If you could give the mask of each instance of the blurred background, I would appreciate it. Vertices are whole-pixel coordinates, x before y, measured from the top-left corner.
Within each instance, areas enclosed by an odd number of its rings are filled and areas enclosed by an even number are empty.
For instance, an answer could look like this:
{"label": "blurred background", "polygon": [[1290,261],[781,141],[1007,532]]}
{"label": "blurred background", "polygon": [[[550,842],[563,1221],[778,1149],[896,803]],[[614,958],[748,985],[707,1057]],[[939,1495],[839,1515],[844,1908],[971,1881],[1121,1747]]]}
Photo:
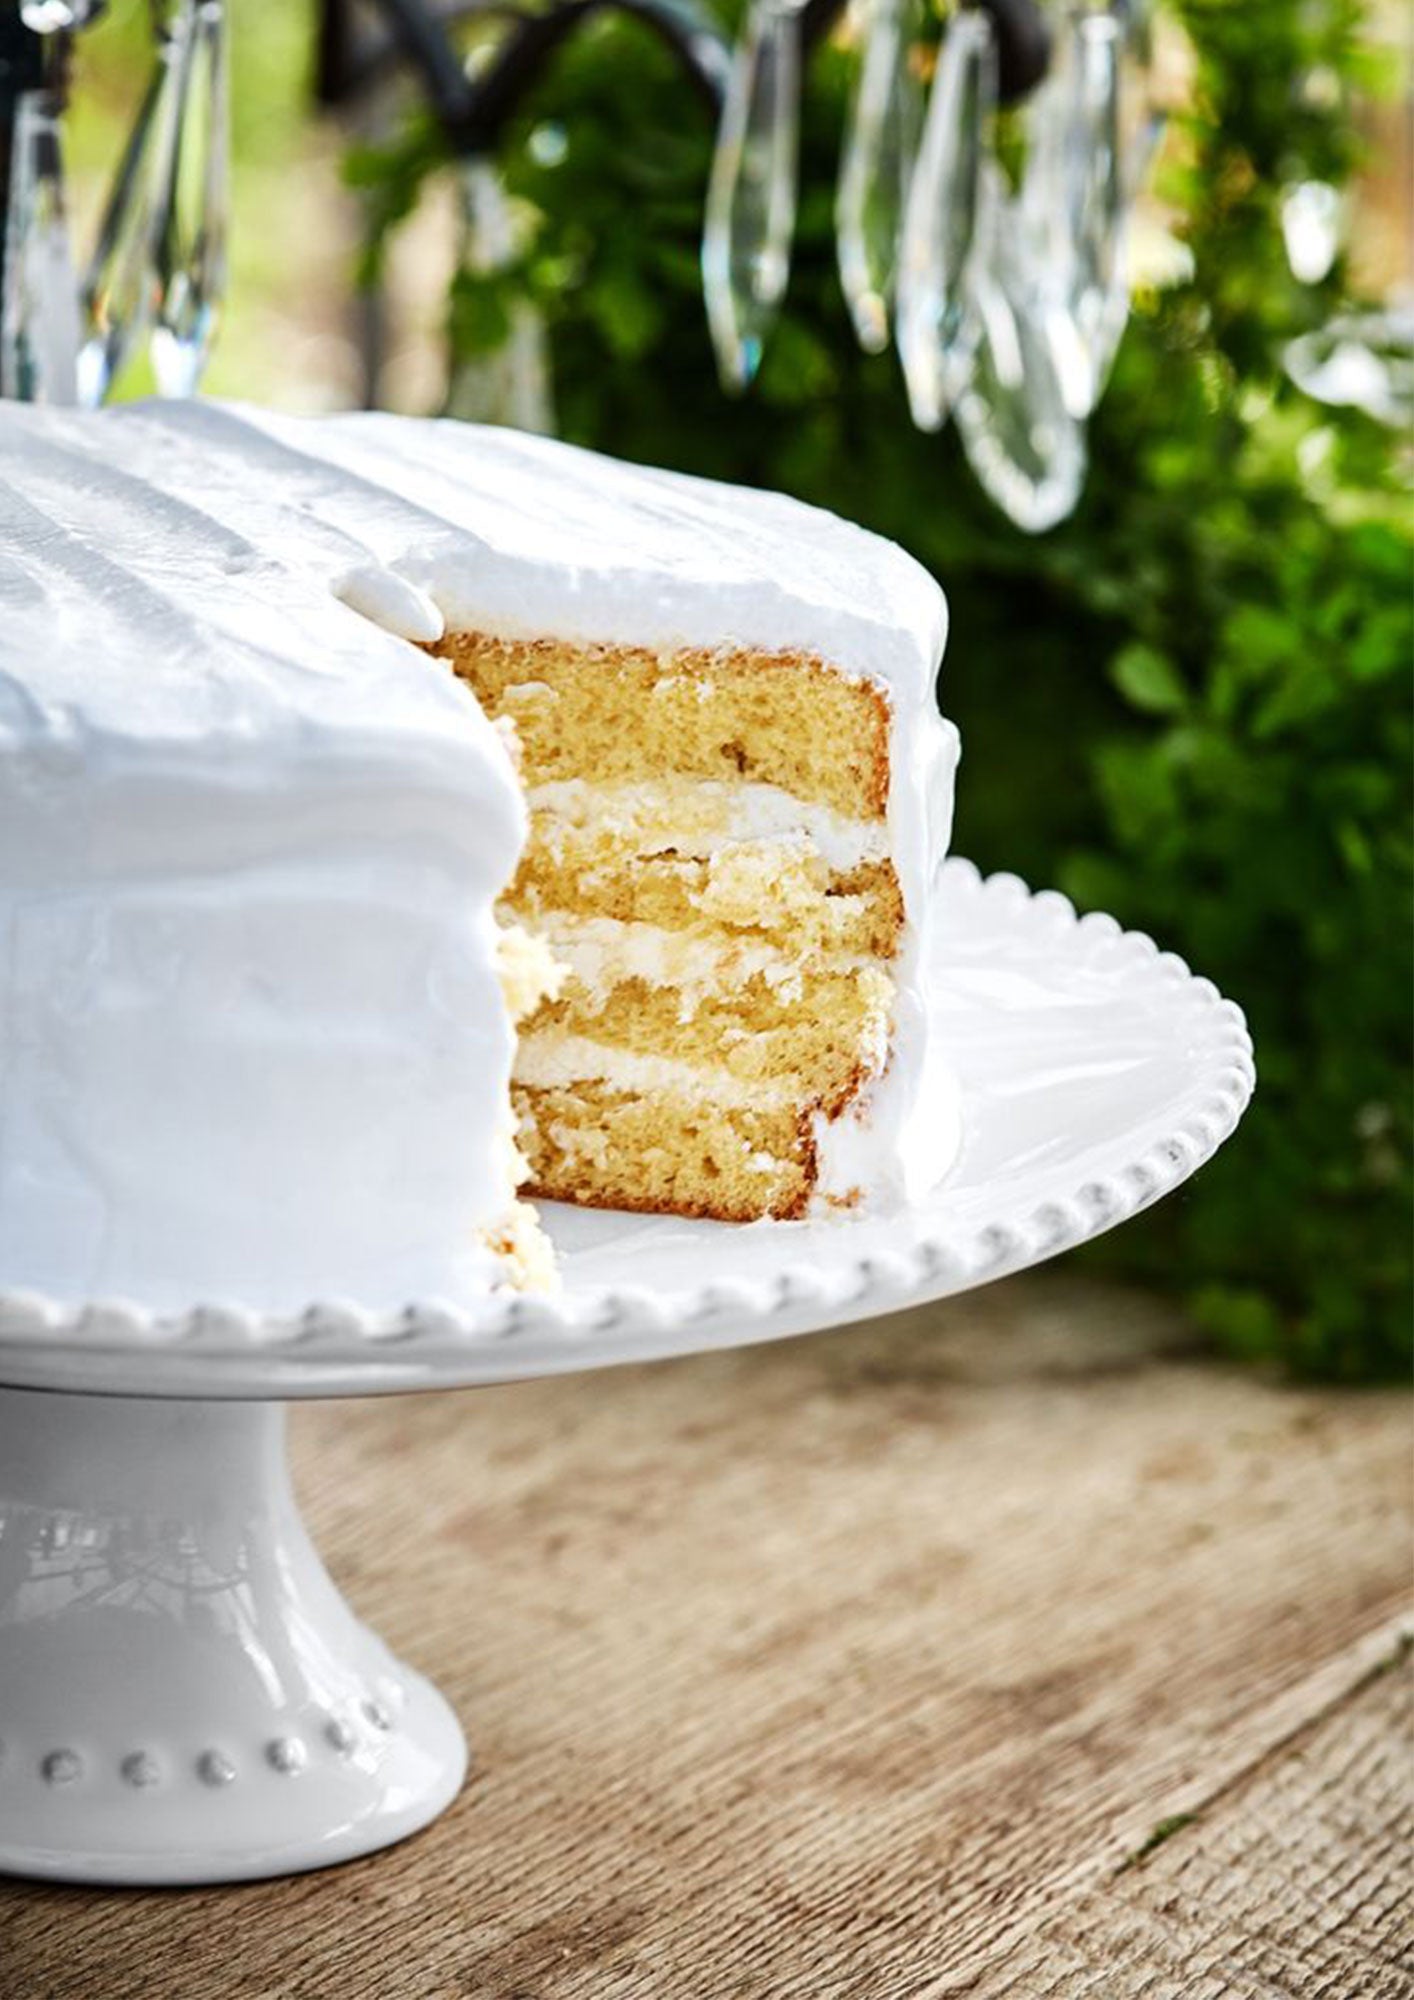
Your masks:
{"label": "blurred background", "polygon": [[[1360,1382],[1407,1371],[1411,1336],[1411,663],[1411,127],[1411,20],[1404,6],[1337,0],[1179,0],[1154,10],[1048,7],[1039,59],[1026,8],[996,5],[985,23],[903,0],[697,13],[686,1],[575,9],[571,33],[535,36],[533,8],[424,6],[456,74],[411,59],[388,25],[409,10],[325,0],[208,1],[192,9],[221,30],[231,113],[229,216],[200,318],[205,390],[311,412],[367,403],[540,427],[618,455],[795,493],[894,537],[944,582],[953,616],[941,698],[964,732],[956,849],[1110,912],[1187,957],[1247,1009],[1258,1048],[1259,1096],[1239,1136],[1186,1190],[1084,1255],[1181,1295],[1215,1349],[1299,1373]],[[73,39],[62,133],[69,221],[79,267],[92,251],[153,75],[165,14],[118,0]],[[175,379],[136,341],[105,393],[130,396]],[[494,85],[495,117],[472,115]]]}

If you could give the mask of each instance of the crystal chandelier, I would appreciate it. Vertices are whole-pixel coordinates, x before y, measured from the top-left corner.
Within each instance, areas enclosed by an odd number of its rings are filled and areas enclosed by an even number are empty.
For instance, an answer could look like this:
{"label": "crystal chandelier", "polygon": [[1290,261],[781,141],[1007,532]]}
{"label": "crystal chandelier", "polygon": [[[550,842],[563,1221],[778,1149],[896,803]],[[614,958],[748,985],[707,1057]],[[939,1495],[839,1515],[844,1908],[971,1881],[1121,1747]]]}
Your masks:
{"label": "crystal chandelier", "polygon": [[[1043,14],[1031,0],[979,0],[928,31],[924,0],[851,0],[846,24],[859,64],[839,163],[835,216],[840,275],[855,335],[870,353],[896,346],[912,419],[926,431],[954,421],[976,477],[1019,527],[1039,532],[1070,513],[1084,485],[1086,422],[1101,393],[1129,311],[1126,246],[1131,211],[1152,142],[1142,0],[1060,0]],[[70,254],[62,171],[62,113],[71,40],[101,10],[102,0],[27,0],[0,31],[0,160],[6,211],[0,308],[0,394],[97,405],[144,341],[162,393],[193,394],[211,347],[225,287],[228,171],[224,0],[152,0],[152,71],[86,264],[77,271]],[[705,200],[701,266],[706,316],[724,390],[748,394],[788,289],[796,212],[800,96],[811,51],[840,20],[843,0],[750,0],[734,47],[698,0],[554,0],[534,14],[421,0],[379,0],[375,8],[324,0],[320,86],[325,103],[345,104],[396,61],[416,70],[483,218],[495,205],[494,149],[508,117],[550,53],[598,6],[624,6],[655,27],[679,56],[717,118],[716,142]],[[491,12],[505,25],[488,61],[470,76],[451,39],[458,17]],[[1023,126],[1025,165],[1018,181],[1004,173],[997,140],[999,105]],[[482,384],[463,384],[458,400],[471,408]],[[545,375],[528,329],[520,345]]]}

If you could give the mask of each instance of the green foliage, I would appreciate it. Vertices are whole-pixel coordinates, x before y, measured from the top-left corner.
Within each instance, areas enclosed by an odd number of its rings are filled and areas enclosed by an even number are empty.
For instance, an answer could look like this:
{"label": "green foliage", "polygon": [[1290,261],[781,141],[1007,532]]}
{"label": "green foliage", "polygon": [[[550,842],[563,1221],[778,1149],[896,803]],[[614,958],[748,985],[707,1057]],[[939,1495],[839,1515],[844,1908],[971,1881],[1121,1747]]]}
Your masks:
{"label": "green foliage", "polygon": [[[1310,405],[1281,375],[1280,347],[1333,309],[1340,284],[1300,288],[1287,272],[1276,217],[1277,188],[1292,170],[1340,180],[1356,151],[1338,88],[1293,95],[1293,76],[1355,77],[1355,0],[1266,0],[1258,7],[1180,0],[1198,71],[1165,184],[1196,262],[1193,281],[1140,299],[1108,394],[1091,427],[1093,476],[1075,519],[1038,541],[1015,532],[978,493],[951,437],[923,438],[910,426],[894,360],[856,351],[834,274],[831,199],[848,63],[831,49],[813,63],[803,136],[803,201],[789,306],[751,398],[732,404],[715,388],[696,260],[711,124],[662,49],[638,27],[597,19],[560,60],[505,157],[509,183],[541,216],[523,261],[477,303],[459,286],[451,323],[463,352],[496,342],[509,295],[535,298],[551,330],[560,429],[569,437],[632,458],[788,490],[863,522],[910,547],[947,585],[953,632],[943,685],[967,747],[956,844],[985,867],[1009,866],[1158,935],[1244,1004],[1258,1045],[1259,1093],[1240,1135],[1184,1192],[1094,1248],[1091,1258],[1181,1290],[1221,1351],[1344,1380],[1374,1379],[1406,1366],[1410,1326],[1411,551],[1396,505],[1388,437],[1363,418]],[[386,221],[405,211],[436,152],[422,128],[403,149],[360,166]],[[554,120],[568,144],[534,144],[536,120]]]}

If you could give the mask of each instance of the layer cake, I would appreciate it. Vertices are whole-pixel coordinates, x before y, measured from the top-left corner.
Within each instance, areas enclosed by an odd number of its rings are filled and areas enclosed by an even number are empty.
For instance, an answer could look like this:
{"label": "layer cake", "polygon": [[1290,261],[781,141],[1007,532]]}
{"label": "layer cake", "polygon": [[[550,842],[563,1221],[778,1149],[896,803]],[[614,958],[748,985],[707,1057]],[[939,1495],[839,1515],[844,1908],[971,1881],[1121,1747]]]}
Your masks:
{"label": "layer cake", "polygon": [[0,415],[0,1285],[173,1304],[226,1296],[281,1310],[337,1294],[378,1307],[527,1280],[540,1260],[514,1182],[538,1196],[741,1221],[900,1199],[937,1181],[956,1143],[955,1113],[923,993],[934,877],[947,839],[957,738],[933,702],[945,617],[937,586],[893,546],[789,500],[634,467],[512,432],[375,415],[303,420],[200,404],[147,404],[91,416],[7,408]]}

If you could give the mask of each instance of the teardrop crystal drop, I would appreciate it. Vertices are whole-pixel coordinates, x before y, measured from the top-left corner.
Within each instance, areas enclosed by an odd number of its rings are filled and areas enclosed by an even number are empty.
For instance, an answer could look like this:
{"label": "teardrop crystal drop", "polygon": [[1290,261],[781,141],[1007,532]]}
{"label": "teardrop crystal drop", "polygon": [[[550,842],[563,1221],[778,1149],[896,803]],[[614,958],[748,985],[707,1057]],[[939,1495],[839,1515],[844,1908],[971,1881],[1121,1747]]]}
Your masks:
{"label": "teardrop crystal drop", "polygon": [[1307,179],[1290,184],[1282,193],[1280,207],[1281,228],[1289,269],[1302,285],[1318,285],[1328,276],[1341,249],[1346,225],[1346,204],[1341,190],[1329,182]]}
{"label": "teardrop crystal drop", "polygon": [[968,378],[977,322],[966,310],[968,267],[975,256],[985,253],[986,207],[981,198],[985,130],[996,100],[996,56],[990,21],[981,11],[955,14],[941,46],[923,134],[905,209],[898,276],[897,339],[914,423],[925,431],[939,429]]}
{"label": "teardrop crystal drop", "polygon": [[1338,315],[1319,328],[1286,345],[1282,358],[1289,378],[1310,398],[1330,406],[1358,408],[1374,420],[1408,436],[1414,426],[1414,305],[1396,301],[1383,310],[1358,309]]}
{"label": "teardrop crystal drop", "polygon": [[1023,204],[1008,197],[990,161],[981,199],[989,213],[986,256],[974,259],[969,271],[968,314],[975,327],[971,375],[955,407],[957,422],[968,460],[981,485],[1018,528],[1031,533],[1043,532],[1068,516],[1079,501],[1086,473],[1085,429],[1068,408],[1041,310],[1042,246],[1033,236]]}
{"label": "teardrop crystal drop", "polygon": [[78,359],[78,397],[83,406],[96,407],[105,400],[118,373],[151,321],[154,286],[152,248],[154,191],[167,185],[180,86],[180,67],[170,43],[160,42],[157,62],[113,182],[81,290],[84,332]]}
{"label": "teardrop crystal drop", "polygon": [[228,120],[224,7],[221,0],[182,0],[169,30],[179,77],[175,123],[166,180],[156,202],[153,241],[156,286],[151,347],[154,370],[161,394],[179,397],[194,394],[208,358],[225,289],[228,182]]}
{"label": "teardrop crystal drop", "polygon": [[1129,263],[1133,208],[1162,132],[1163,121],[1152,101],[1149,77],[1149,18],[1142,0],[1127,0],[1122,6],[1073,8],[1058,24],[1054,75],[1032,104],[1030,153],[1022,198],[1044,245],[1044,315],[1068,405],[1077,416],[1088,416],[1103,392],[1129,315]]}
{"label": "teardrop crystal drop", "polygon": [[1122,28],[1120,108],[1120,147],[1124,194],[1131,203],[1137,198],[1167,124],[1166,115],[1154,96],[1154,44],[1151,0],[1125,0],[1115,6]]}
{"label": "teardrop crystal drop", "polygon": [[836,196],[835,221],[841,282],[860,344],[870,353],[883,352],[889,341],[889,312],[895,284],[905,204],[923,117],[923,88],[914,60],[921,15],[921,0],[868,0],[864,44],[859,76],[849,113]]}
{"label": "teardrop crystal drop", "polygon": [[1031,149],[1021,201],[1040,248],[1040,309],[1067,407],[1076,418],[1088,417],[1104,386],[1127,312],[1126,239],[1128,216],[1120,135],[1122,24],[1111,11],[1083,9],[1066,16],[1059,31],[1056,74],[1034,106]]}
{"label": "teardrop crystal drop", "polygon": [[764,342],[787,290],[797,194],[800,48],[798,10],[777,0],[752,0],[728,84],[709,182],[701,260],[708,321],[723,385],[736,392],[748,386],[759,368]]}
{"label": "teardrop crystal drop", "polygon": [[72,261],[63,175],[58,94],[39,89],[21,92],[15,101],[11,131],[12,150],[8,207],[5,219],[4,293],[0,303],[0,396],[24,401],[68,405],[76,400],[76,363],[80,334],[77,280]]}

